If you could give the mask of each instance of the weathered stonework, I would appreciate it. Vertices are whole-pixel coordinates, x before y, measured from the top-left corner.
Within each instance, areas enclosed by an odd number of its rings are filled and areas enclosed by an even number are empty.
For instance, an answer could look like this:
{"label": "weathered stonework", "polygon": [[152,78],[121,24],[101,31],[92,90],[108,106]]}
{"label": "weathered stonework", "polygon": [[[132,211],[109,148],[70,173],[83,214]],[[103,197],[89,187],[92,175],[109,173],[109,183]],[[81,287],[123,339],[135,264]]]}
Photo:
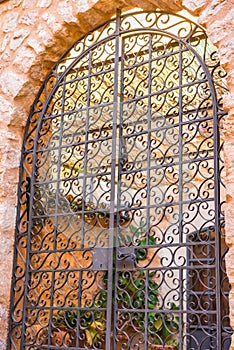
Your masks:
{"label": "weathered stonework", "polygon": [[[1,181],[0,194],[0,263],[1,267],[0,290],[0,350],[5,350],[6,344],[10,289],[10,272],[12,268],[12,259],[15,225],[15,210],[17,199],[17,193],[18,171],[23,133],[30,107],[42,82],[53,65],[67,48],[85,32],[108,19],[115,13],[117,7],[125,10],[136,7],[144,9],[153,9],[157,7],[164,10],[175,11],[186,9],[192,13],[198,15],[200,23],[205,26],[212,42],[217,45],[221,63],[228,74],[229,95],[225,99],[225,106],[229,113],[226,123],[225,142],[225,159],[227,170],[226,180],[227,190],[226,225],[227,243],[230,248],[226,261],[228,275],[231,283],[234,288],[234,237],[233,233],[234,221],[234,65],[232,57],[234,53],[234,0],[228,0],[130,0],[64,0],[60,1],[54,0],[11,0],[0,3],[0,118],[1,122],[0,133],[0,177]],[[230,293],[230,307],[231,323],[234,328],[234,292]],[[231,349],[234,349],[234,339]]]}

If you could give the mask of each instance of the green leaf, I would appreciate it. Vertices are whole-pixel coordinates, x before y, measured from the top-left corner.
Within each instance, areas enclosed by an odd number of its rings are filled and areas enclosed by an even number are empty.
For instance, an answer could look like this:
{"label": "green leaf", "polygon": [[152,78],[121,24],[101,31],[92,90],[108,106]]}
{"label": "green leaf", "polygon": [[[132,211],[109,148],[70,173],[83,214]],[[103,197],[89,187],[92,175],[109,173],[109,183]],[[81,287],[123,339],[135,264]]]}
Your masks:
{"label": "green leaf", "polygon": [[147,257],[147,249],[140,249],[138,250],[137,250],[136,254],[136,258],[137,262],[140,260],[145,260]]}
{"label": "green leaf", "polygon": [[163,324],[163,321],[161,316],[160,315],[156,315],[158,316],[154,317],[154,321],[153,323],[156,330],[157,331],[158,331],[162,328]]}
{"label": "green leaf", "polygon": [[149,245],[156,245],[156,241],[154,236],[149,236]]}

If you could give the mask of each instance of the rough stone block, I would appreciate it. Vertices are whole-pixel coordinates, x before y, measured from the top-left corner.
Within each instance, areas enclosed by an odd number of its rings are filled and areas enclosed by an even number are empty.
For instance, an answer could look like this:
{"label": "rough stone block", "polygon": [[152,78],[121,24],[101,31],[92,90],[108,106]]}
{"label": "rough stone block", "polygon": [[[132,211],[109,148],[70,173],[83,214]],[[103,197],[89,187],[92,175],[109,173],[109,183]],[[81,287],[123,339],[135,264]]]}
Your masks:
{"label": "rough stone block", "polygon": [[[225,8],[225,11],[229,11],[232,9],[233,5],[233,4],[232,0],[231,1],[223,0],[225,1],[215,0],[207,0],[203,11],[200,12],[199,22],[204,25],[208,25],[206,24],[210,22],[219,18],[219,19],[223,17],[223,11]],[[217,14],[220,12],[220,15]]]}
{"label": "rough stone block", "polygon": [[46,26],[42,24],[39,24],[37,27],[36,33],[41,43],[48,47],[54,46],[55,42],[53,38],[51,30]]}
{"label": "rough stone block", "polygon": [[36,6],[36,0],[24,0],[22,6],[23,9],[28,8],[35,8]]}
{"label": "rough stone block", "polygon": [[7,95],[13,96],[13,97],[18,95],[18,94],[23,87],[27,80],[26,76],[20,75],[14,72],[9,69],[10,70],[3,70],[5,71],[0,74],[0,88],[4,94],[5,93]]}
{"label": "rough stone block", "polygon": [[25,48],[23,45],[17,52],[16,56],[13,62],[13,65],[17,66],[17,71],[24,72],[22,73],[27,73],[32,65],[36,58],[36,53],[30,48]]}
{"label": "rough stone block", "polygon": [[207,4],[207,0],[183,0],[183,6],[195,15],[201,14],[199,13],[204,9]]}
{"label": "rough stone block", "polygon": [[13,110],[12,102],[8,101],[4,96],[0,95],[0,120],[4,121],[4,123],[9,124],[11,119],[11,115]]}
{"label": "rough stone block", "polygon": [[44,51],[44,45],[40,43],[40,41],[38,39],[34,38],[30,38],[26,41],[26,45],[33,49],[36,53],[38,55]]}
{"label": "rough stone block", "polygon": [[68,22],[68,23],[72,22],[76,22],[76,17],[75,17],[73,12],[73,8],[69,0],[63,0],[65,1],[60,1],[57,8],[58,10],[58,14],[60,15],[64,22]]}
{"label": "rough stone block", "polygon": [[36,6],[39,7],[43,8],[47,8],[51,5],[52,1],[53,0],[40,0],[38,1]]}
{"label": "rough stone block", "polygon": [[21,5],[23,0],[12,0],[10,1],[9,1],[8,5],[8,9],[11,10],[12,8],[16,8],[16,7],[20,6],[20,3]]}
{"label": "rough stone block", "polygon": [[29,26],[35,24],[38,18],[38,11],[34,10],[33,11],[29,11],[25,14],[20,17],[19,22],[20,23],[25,24]]}
{"label": "rough stone block", "polygon": [[19,14],[16,12],[11,12],[6,14],[4,20],[2,29],[4,33],[13,31],[16,27],[17,26],[17,22]]}
{"label": "rough stone block", "polygon": [[76,10],[77,13],[85,12],[89,9],[96,3],[97,3],[97,0],[76,0],[78,1],[73,1],[73,6]]}
{"label": "rough stone block", "polygon": [[5,203],[4,205],[0,205],[0,222],[2,222],[1,229],[3,235],[5,231],[6,232],[10,232],[9,231],[14,229],[15,225],[15,221],[14,219],[16,216],[16,210],[15,206],[10,206]]}
{"label": "rough stone block", "polygon": [[52,15],[54,14],[44,13],[42,16],[42,17],[46,22],[49,27],[50,27],[52,32],[54,33],[59,32],[57,31],[61,30],[61,28],[62,26],[60,21],[59,20],[58,16]]}
{"label": "rough stone block", "polygon": [[4,52],[4,51],[6,48],[10,40],[10,36],[11,35],[7,34],[3,37],[0,48],[0,52]]}
{"label": "rough stone block", "polygon": [[29,31],[23,28],[18,31],[14,32],[13,37],[10,42],[10,48],[11,50],[15,50],[22,44],[25,39],[29,34]]}

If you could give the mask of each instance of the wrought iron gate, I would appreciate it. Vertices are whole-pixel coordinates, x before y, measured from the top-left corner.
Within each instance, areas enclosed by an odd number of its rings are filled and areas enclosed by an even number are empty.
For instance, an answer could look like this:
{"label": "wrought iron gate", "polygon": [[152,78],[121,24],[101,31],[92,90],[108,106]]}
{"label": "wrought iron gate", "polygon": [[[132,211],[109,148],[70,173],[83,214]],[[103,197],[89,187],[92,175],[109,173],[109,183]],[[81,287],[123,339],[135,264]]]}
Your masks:
{"label": "wrought iron gate", "polygon": [[223,191],[222,174],[222,119],[225,114],[222,108],[222,96],[226,89],[217,55],[201,27],[179,15],[155,11],[119,15],[80,39],[57,63],[45,81],[32,108],[24,139],[20,179],[9,344],[10,349],[60,349],[68,347],[79,349],[189,349],[194,350],[229,349],[231,333],[228,316],[228,283],[225,271],[224,257],[227,250],[224,242]]}

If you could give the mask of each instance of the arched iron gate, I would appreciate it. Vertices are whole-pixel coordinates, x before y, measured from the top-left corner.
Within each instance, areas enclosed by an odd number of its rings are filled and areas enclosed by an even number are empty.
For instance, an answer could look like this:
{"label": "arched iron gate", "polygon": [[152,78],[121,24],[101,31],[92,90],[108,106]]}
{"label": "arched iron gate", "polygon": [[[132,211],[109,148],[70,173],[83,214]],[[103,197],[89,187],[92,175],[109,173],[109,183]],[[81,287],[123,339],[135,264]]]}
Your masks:
{"label": "arched iron gate", "polygon": [[45,81],[33,106],[27,126],[24,140],[20,179],[9,344],[10,349],[60,349],[68,347],[79,349],[215,349],[229,349],[231,333],[228,316],[228,282],[225,272],[224,257],[227,250],[224,243],[222,160],[222,119],[224,115],[221,96],[225,92],[224,73],[220,67],[216,53],[201,27],[179,15],[155,11],[120,15],[80,39],[57,63]]}

